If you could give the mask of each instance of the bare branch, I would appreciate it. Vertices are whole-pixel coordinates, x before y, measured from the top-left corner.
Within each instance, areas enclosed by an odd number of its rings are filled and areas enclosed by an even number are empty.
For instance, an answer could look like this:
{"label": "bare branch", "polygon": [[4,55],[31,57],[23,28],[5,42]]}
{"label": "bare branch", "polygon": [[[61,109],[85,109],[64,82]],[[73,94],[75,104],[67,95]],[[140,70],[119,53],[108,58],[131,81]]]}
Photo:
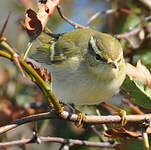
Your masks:
{"label": "bare branch", "polygon": [[135,113],[140,114],[144,114],[139,108],[139,107],[131,103],[128,99],[124,98],[123,97],[122,102],[128,105]]}
{"label": "bare branch", "polygon": [[74,22],[69,19],[64,15],[60,6],[57,6],[57,8],[58,12],[62,19],[63,19],[70,24],[75,28],[88,29],[88,27],[83,26]]}
{"label": "bare branch", "polygon": [[[67,120],[73,122],[74,122],[78,121],[79,117],[77,114],[72,114],[66,111],[62,111],[59,116],[53,111],[45,113],[44,113],[28,116],[17,120],[7,125],[0,127],[0,134],[4,133],[15,128],[16,128],[21,125],[27,123],[34,121],[40,120],[51,119],[60,119]],[[100,116],[91,115],[87,115],[85,119],[83,121],[84,124],[95,124],[112,123],[120,123],[121,121],[121,117],[116,115]],[[126,118],[127,122],[139,122],[141,123],[149,119],[150,121],[151,119],[151,114],[145,114],[141,115],[127,115]]]}
{"label": "bare branch", "polygon": [[[104,147],[109,148],[114,147],[119,143],[115,142],[114,144],[110,144],[109,142],[96,142],[81,140],[67,139],[55,137],[44,137],[40,136],[37,138],[39,138],[41,142],[54,142],[59,143],[68,144],[72,146],[73,145],[80,145],[92,147]],[[8,142],[4,142],[0,143],[0,147],[4,147],[18,145],[26,144],[31,143],[35,143],[37,142],[32,139],[22,139],[24,140],[19,140]]]}
{"label": "bare branch", "polygon": [[129,32],[124,32],[126,33],[114,35],[115,38],[119,39],[126,38],[130,36],[138,34],[142,29],[143,28],[135,28]]}
{"label": "bare branch", "polygon": [[3,36],[5,30],[8,23],[9,18],[11,14],[12,13],[9,13],[2,28],[0,32],[0,41]]}
{"label": "bare branch", "polygon": [[103,140],[104,135],[99,132],[101,131],[98,131],[95,125],[91,125],[91,128],[96,135],[97,135],[101,142],[104,142],[104,138]]}

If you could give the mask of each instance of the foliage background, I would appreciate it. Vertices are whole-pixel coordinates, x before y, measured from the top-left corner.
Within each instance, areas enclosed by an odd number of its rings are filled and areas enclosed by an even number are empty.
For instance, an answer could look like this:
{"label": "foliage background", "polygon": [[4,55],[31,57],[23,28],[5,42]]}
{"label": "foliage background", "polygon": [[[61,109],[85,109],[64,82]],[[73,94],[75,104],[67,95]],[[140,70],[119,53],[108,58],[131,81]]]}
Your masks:
{"label": "foliage background", "polygon": [[[100,16],[93,21],[90,26],[100,31],[109,33],[113,35],[122,33],[127,32],[137,26],[141,26],[142,22],[141,21],[143,17],[150,15],[150,9],[138,0],[134,1],[130,0],[63,0],[61,4],[64,14],[71,20],[83,25],[87,25],[88,20],[94,13],[112,8],[116,9],[119,8],[123,8],[130,9],[133,13],[129,14],[120,12],[117,12],[113,14]],[[23,78],[18,70],[12,63],[7,60],[0,58],[0,125],[3,125],[23,116],[29,115],[41,112],[45,112],[48,111],[45,102],[41,93],[39,89],[32,83],[28,80],[23,79]],[[7,16],[9,12],[12,12],[9,21],[5,34],[5,36],[11,45],[15,48],[22,53],[24,53],[27,43],[29,39],[26,33],[21,28],[18,24],[19,19],[24,15],[25,9],[19,0],[6,0],[0,2],[0,27],[2,27]],[[64,121],[50,120],[52,121],[47,120],[45,121],[39,121],[38,124],[39,134],[45,136],[56,136],[60,137],[87,140],[99,141],[98,137],[93,133],[89,127],[85,129],[75,127],[73,124]],[[125,59],[135,65],[137,60],[141,58],[143,63],[150,69],[151,63],[151,58],[150,60],[151,52],[151,45],[149,36],[150,32],[144,30],[145,36],[142,40],[138,35],[136,36],[132,36],[131,39],[132,43],[126,42],[128,41],[122,39],[121,43],[124,49]],[[32,136],[32,132],[34,123],[29,123],[9,132],[4,135],[0,136],[0,141],[9,141],[22,138],[27,138]],[[67,32],[73,29],[73,27],[61,19],[56,11],[47,24],[54,33],[60,33]],[[119,147],[115,149],[130,150],[132,149],[143,150],[143,142],[140,140],[134,139],[124,141]],[[58,149],[61,144],[51,143],[44,143],[39,145],[35,144],[29,144],[29,145],[12,148],[10,147],[9,149],[52,149]],[[126,109],[128,113],[133,113],[129,108],[120,101],[121,95],[118,98],[120,102],[117,104]],[[96,150],[101,148],[90,148],[73,146],[71,149],[96,149]],[[40,104],[40,107],[36,106],[29,107],[30,104]],[[90,107],[90,109],[86,111],[94,113],[94,109]],[[98,128],[101,132],[103,128],[99,126]],[[151,111],[142,109],[148,113]],[[122,138],[117,140],[123,141]],[[113,98],[117,100],[117,97]],[[133,128],[136,126],[134,124]],[[148,28],[150,29],[150,25]],[[36,10],[36,4],[35,7]]]}

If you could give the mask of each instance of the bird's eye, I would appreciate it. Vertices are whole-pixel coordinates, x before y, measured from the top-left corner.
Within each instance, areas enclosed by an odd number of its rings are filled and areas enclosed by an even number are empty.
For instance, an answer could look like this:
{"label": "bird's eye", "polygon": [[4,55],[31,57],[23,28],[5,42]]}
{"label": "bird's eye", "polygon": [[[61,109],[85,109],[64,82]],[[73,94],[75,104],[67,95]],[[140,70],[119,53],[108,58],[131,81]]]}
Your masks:
{"label": "bird's eye", "polygon": [[98,54],[95,55],[96,60],[100,60],[101,61],[106,62],[108,61],[104,58],[103,58]]}
{"label": "bird's eye", "polygon": [[96,54],[95,58],[97,59],[95,60],[101,60],[101,56],[97,54]]}

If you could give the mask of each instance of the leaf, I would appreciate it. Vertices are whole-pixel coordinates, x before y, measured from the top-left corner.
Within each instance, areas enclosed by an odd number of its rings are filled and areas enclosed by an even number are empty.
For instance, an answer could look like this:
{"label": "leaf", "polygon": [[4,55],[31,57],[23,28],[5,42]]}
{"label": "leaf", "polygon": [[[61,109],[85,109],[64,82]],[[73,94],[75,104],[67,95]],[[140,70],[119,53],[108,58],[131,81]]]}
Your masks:
{"label": "leaf", "polygon": [[28,60],[28,64],[31,65],[32,69],[33,67],[34,69],[46,83],[49,88],[52,89],[52,79],[51,72],[48,72],[48,70],[44,68],[40,68],[40,65],[39,67],[34,64],[33,62],[29,61]]}
{"label": "leaf", "polygon": [[31,39],[35,39],[36,37],[40,35],[40,34],[44,29],[48,21],[48,20],[50,17],[54,12],[57,6],[60,4],[61,0],[39,0],[38,5],[38,12],[36,12],[33,10],[31,8],[26,11],[25,16],[25,24],[27,32],[31,38]]}
{"label": "leaf", "polygon": [[151,68],[151,61],[150,57],[151,59],[151,54],[150,49],[145,49],[142,51],[136,51],[135,55],[133,57],[133,61],[132,59],[133,62],[131,63],[136,64],[139,59],[141,59],[141,62],[146,66],[150,68]]}
{"label": "leaf", "polygon": [[126,71],[128,76],[132,77],[133,78],[141,80],[141,81],[146,83],[148,88],[151,88],[151,75],[148,69],[143,65],[142,66],[140,59],[137,63],[137,66],[135,67],[132,65],[128,63],[126,63],[126,68],[127,70]]}
{"label": "leaf", "polygon": [[31,39],[35,39],[38,35],[39,36],[42,31],[42,25],[37,16],[36,12],[31,9],[29,9],[26,11],[25,18],[25,22],[26,30],[28,34],[31,38]]}
{"label": "leaf", "polygon": [[143,65],[142,65],[140,61],[139,60],[136,67],[135,67],[128,63],[126,64],[127,70],[127,75],[128,75],[124,83],[123,84],[122,88],[129,93],[130,97],[131,100],[135,103],[145,108],[151,108],[151,79],[151,75],[148,69]]}
{"label": "leaf", "polygon": [[104,135],[111,138],[124,137],[122,138],[129,137],[140,137],[141,135],[141,133],[135,132],[130,131],[125,129],[126,128],[112,128],[108,129],[107,131],[105,131]]}

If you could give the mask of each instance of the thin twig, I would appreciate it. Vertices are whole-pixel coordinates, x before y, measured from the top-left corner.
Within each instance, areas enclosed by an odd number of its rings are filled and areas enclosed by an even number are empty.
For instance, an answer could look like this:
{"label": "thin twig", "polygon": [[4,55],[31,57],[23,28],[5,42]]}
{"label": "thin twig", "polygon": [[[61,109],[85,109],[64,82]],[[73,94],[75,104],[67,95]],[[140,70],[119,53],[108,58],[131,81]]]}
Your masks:
{"label": "thin twig", "polygon": [[[89,141],[81,140],[71,139],[67,139],[55,137],[44,137],[40,136],[37,138],[39,138],[41,142],[53,142],[66,144],[73,145],[80,145],[92,147],[104,147],[109,148],[114,147],[118,144],[117,142],[113,144],[111,144],[108,142],[97,142]],[[32,139],[24,139],[20,140],[12,141],[8,142],[4,142],[0,143],[0,147],[4,147],[18,145],[26,144],[31,143],[37,143]]]}
{"label": "thin twig", "polygon": [[116,12],[121,12],[129,14],[133,13],[132,12],[132,11],[128,9],[121,8],[119,9],[109,9],[101,11],[96,12],[93,16],[92,15],[88,21],[87,25],[90,25],[93,20],[94,20],[99,16],[103,15],[107,15],[112,14]]}
{"label": "thin twig", "polygon": [[57,8],[58,12],[62,19],[63,19],[70,24],[75,28],[88,29],[88,27],[83,26],[74,22],[69,19],[64,15],[60,6],[58,4]]}
{"label": "thin twig", "polygon": [[110,9],[103,11],[99,11],[92,15],[88,21],[87,26],[91,24],[91,22],[95,20],[98,16],[103,15],[111,14],[116,12],[118,10],[114,9]]}
{"label": "thin twig", "polygon": [[129,32],[127,32],[120,34],[114,35],[115,38],[119,39],[126,38],[130,36],[138,34],[142,29],[143,28],[135,28]]}
{"label": "thin twig", "polygon": [[13,57],[13,60],[17,66],[21,73],[24,78],[26,77],[23,70],[21,65],[18,59],[20,56],[17,54],[16,53]]}
{"label": "thin twig", "polygon": [[9,13],[2,28],[0,32],[0,41],[3,36],[5,30],[8,23],[9,18],[11,14],[12,13]]}
{"label": "thin twig", "polygon": [[105,136],[99,132],[101,131],[98,131],[96,127],[94,126],[96,125],[91,125],[91,128],[96,135],[97,135],[101,142],[104,142],[103,137]]}
{"label": "thin twig", "polygon": [[124,98],[123,97],[122,102],[128,105],[135,113],[140,114],[144,114],[139,108],[139,107],[132,104],[128,99]]}

